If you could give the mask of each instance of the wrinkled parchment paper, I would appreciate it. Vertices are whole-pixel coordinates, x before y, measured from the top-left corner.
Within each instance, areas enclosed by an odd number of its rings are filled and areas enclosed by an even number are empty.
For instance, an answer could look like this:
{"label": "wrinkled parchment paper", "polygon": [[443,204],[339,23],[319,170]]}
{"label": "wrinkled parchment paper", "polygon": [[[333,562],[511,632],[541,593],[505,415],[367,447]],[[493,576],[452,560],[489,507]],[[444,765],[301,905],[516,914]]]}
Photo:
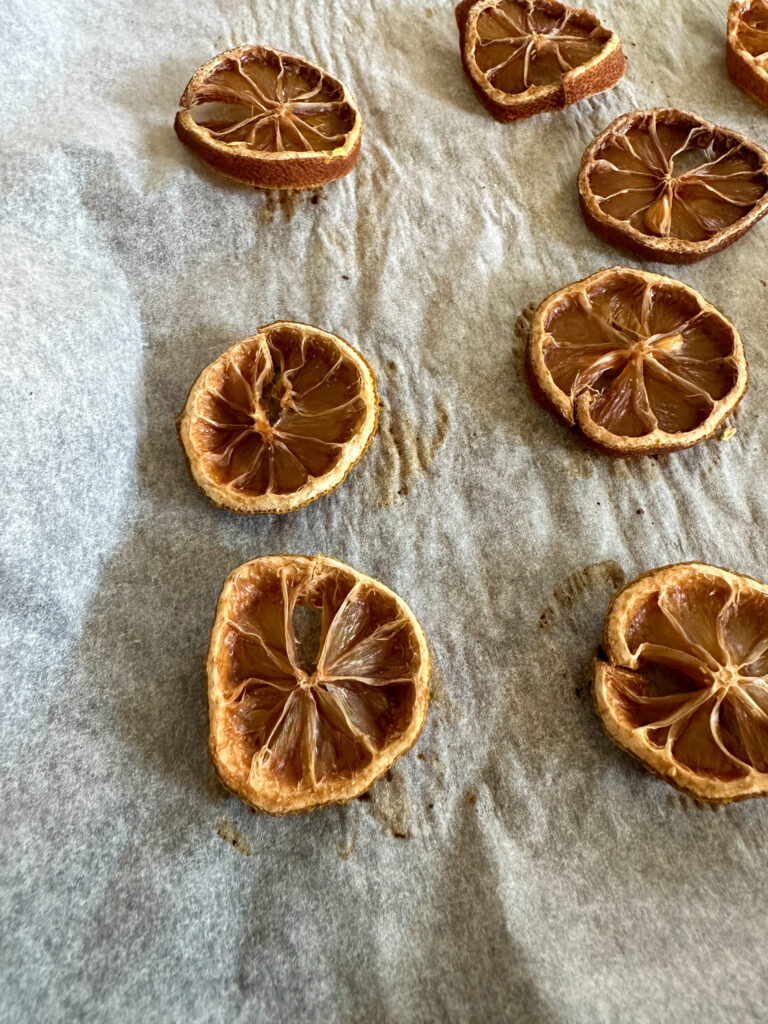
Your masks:
{"label": "wrinkled parchment paper", "polygon": [[[630,69],[619,87],[567,111],[511,126],[496,124],[477,102],[460,68],[452,6],[430,0],[103,1],[10,0],[3,24],[2,235],[2,558],[2,866],[0,1019],[11,1022],[495,1021],[532,1022],[765,1022],[767,1010],[768,800],[705,811],[650,776],[606,739],[589,701],[589,669],[610,595],[621,582],[662,563],[699,558],[767,579],[768,223],[703,265],[671,271],[731,316],[743,334],[753,380],[731,437],[664,459],[625,464],[591,454],[531,400],[521,370],[520,311],[569,282],[616,263],[639,264],[591,235],[579,215],[574,181],[584,146],[616,116],[633,108],[676,103],[768,144],[768,115],[730,84],[722,67],[727,0],[595,0],[595,10],[624,36]],[[282,821],[254,815],[219,788],[207,757],[203,663],[218,590],[230,569],[259,554],[326,552],[386,581],[414,607],[435,654],[434,697],[421,741],[363,801]],[[278,317],[311,322],[352,340],[375,368],[385,408],[370,452],[337,492],[286,518],[243,518],[214,509],[188,480],[173,424],[195,375],[229,345]],[[367,120],[357,171],[317,195],[268,196],[214,175],[178,143],[170,125],[189,75],[215,53],[243,42],[263,42],[313,58],[348,83]]]}

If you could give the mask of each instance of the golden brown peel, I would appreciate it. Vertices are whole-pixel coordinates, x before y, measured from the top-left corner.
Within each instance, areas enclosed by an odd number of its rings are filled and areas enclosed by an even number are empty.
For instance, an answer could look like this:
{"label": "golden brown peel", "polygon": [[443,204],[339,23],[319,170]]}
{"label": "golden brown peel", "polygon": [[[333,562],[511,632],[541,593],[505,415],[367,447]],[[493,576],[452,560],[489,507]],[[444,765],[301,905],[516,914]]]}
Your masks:
{"label": "golden brown peel", "polygon": [[180,434],[195,479],[213,500],[237,512],[290,511],[337,486],[368,445],[376,424],[377,401],[374,377],[360,355],[342,339],[305,325],[278,321],[232,347],[203,372],[191,392],[180,425]]}
{"label": "golden brown peel", "polygon": [[609,241],[654,259],[672,262],[693,262],[732,243],[768,211],[768,153],[739,135],[681,111],[662,109],[631,113],[619,119],[597,138],[585,154],[579,181],[582,208],[590,226]]}
{"label": "golden brown peel", "polygon": [[[212,758],[224,782],[249,804],[276,813],[308,809],[326,803],[350,800],[362,792],[414,743],[425,718],[428,699],[429,655],[424,634],[408,606],[382,584],[327,557],[276,556],[247,562],[229,577],[221,595],[208,658],[209,699]],[[316,633],[303,640],[296,635],[307,612],[317,615]]]}
{"label": "golden brown peel", "polygon": [[607,452],[628,455],[651,454],[683,448],[710,435],[738,402],[747,384],[747,372],[739,337],[731,323],[691,289],[671,279],[626,268],[612,268],[562,290],[543,302],[534,316],[528,356],[529,375],[535,392],[569,424],[576,424],[588,439]]}
{"label": "golden brown peel", "polygon": [[357,159],[362,123],[359,110],[344,86],[322,69],[301,58],[265,47],[245,46],[219,55],[198,71],[185,89],[176,123],[178,136],[216,170],[260,187],[300,188],[319,185],[348,173]]}
{"label": "golden brown peel", "polygon": [[768,794],[768,586],[715,567],[691,563],[661,568],[631,583],[615,599],[606,618],[606,659],[596,662],[594,683],[597,708],[611,737],[667,781],[699,798],[717,802]]}
{"label": "golden brown peel", "polygon": [[456,9],[464,67],[478,95],[494,116],[503,121],[512,121],[562,107],[610,87],[622,77],[626,63],[618,36],[606,29],[591,12],[567,6],[555,0],[463,0]]}
{"label": "golden brown peel", "polygon": [[759,102],[768,105],[768,0],[734,0],[729,8],[726,62],[730,76],[742,89]]}

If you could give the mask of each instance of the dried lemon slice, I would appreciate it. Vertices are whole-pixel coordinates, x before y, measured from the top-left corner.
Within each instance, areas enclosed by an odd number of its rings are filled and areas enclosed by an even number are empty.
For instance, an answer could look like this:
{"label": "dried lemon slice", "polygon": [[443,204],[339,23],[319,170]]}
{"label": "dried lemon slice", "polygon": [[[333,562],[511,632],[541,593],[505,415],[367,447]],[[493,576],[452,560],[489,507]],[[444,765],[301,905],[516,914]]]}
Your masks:
{"label": "dried lemon slice", "polygon": [[324,70],[302,58],[261,46],[242,46],[218,55],[198,70],[188,84],[180,100],[181,110],[176,114],[175,129],[180,139],[214,170],[257,187],[297,189],[319,186],[350,173],[358,159],[362,130],[362,115],[347,89]]}
{"label": "dried lemon slice", "polygon": [[[222,782],[250,806],[277,814],[306,810],[328,803],[349,801],[362,793],[415,743],[425,720],[429,696],[430,657],[424,632],[409,607],[383,584],[331,558],[319,555],[313,558],[294,556],[263,557],[243,564],[228,577],[220,597],[207,660],[211,756]],[[297,639],[302,615],[317,618],[314,641],[304,622],[305,640]]]}
{"label": "dried lemon slice", "polygon": [[527,355],[528,378],[535,398],[570,425],[576,425],[591,443],[607,454],[626,456],[659,454],[684,449],[712,435],[742,398],[749,378],[740,337],[732,324],[693,289],[666,277],[628,268],[611,268],[562,289],[542,302],[534,315]]}
{"label": "dried lemon slice", "polygon": [[234,345],[202,372],[193,386],[179,421],[179,435],[194,480],[217,505],[242,513],[278,513],[292,511],[336,488],[367,449],[377,425],[378,401],[374,376],[363,357],[343,339],[305,324],[279,321],[259,329],[259,333]]}
{"label": "dried lemon slice", "polygon": [[733,244],[768,212],[768,153],[736,132],[677,109],[660,108],[633,112],[617,119],[590,144],[583,157],[578,183],[582,212],[589,227],[609,243],[652,260],[679,264],[696,262]]}
{"label": "dried lemon slice", "polygon": [[768,0],[733,0],[729,7],[726,55],[727,70],[732,80],[744,91],[759,102],[768,105]]}
{"label": "dried lemon slice", "polygon": [[463,66],[477,95],[494,117],[503,122],[511,122],[567,106],[615,85],[624,74],[626,63],[619,36],[604,27],[593,13],[564,5],[556,0],[463,0],[456,9]]}
{"label": "dried lemon slice", "polygon": [[594,694],[598,712],[611,739],[672,785],[703,801],[722,802],[768,795],[768,585],[713,566],[687,562],[658,569],[637,578],[615,597],[607,613],[605,632],[606,659],[594,663]]}

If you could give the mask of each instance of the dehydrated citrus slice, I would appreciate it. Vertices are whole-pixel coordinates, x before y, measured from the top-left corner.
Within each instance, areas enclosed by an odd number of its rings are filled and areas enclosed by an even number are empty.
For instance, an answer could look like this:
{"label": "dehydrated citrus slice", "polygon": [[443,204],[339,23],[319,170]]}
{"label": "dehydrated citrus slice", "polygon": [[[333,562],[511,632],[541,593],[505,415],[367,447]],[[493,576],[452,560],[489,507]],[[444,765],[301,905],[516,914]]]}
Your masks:
{"label": "dehydrated citrus slice", "polygon": [[626,63],[619,36],[604,27],[593,13],[564,5],[556,0],[463,0],[456,9],[463,66],[477,95],[494,117],[503,122],[512,122],[544,112],[562,108],[615,85],[624,74]]}
{"label": "dehydrated citrus slice", "polygon": [[633,112],[617,119],[595,139],[584,153],[578,183],[582,211],[589,227],[609,243],[652,260],[679,264],[696,262],[731,245],[768,212],[768,153],[736,132],[677,109],[659,108]]}
{"label": "dehydrated citrus slice", "polygon": [[751,97],[768,106],[768,0],[733,0],[729,8],[726,59],[727,70],[732,80]]}
{"label": "dehydrated citrus slice", "polygon": [[612,741],[641,760],[648,769],[693,797],[719,803],[768,794],[768,585],[713,566],[688,562],[654,570],[629,583],[614,599],[607,614],[605,632],[606,658],[595,661],[594,694],[598,712]]}
{"label": "dehydrated citrus slice", "polygon": [[367,449],[377,424],[378,402],[375,377],[362,356],[343,339],[308,325],[279,321],[259,329],[259,333],[232,346],[201,373],[192,388],[179,421],[179,435],[194,480],[217,505],[242,513],[276,513],[292,511],[336,488]]}
{"label": "dehydrated citrus slice", "polygon": [[749,379],[740,336],[733,325],[695,291],[675,280],[634,269],[611,268],[570,285],[547,298],[534,313],[527,355],[527,374],[534,396],[570,425],[576,425],[590,442],[608,454],[625,456],[648,455],[684,449],[712,435],[742,397]]}
{"label": "dehydrated citrus slice", "polygon": [[227,578],[220,597],[207,660],[211,756],[222,783],[253,807],[280,814],[350,800],[362,793],[415,743],[425,720],[429,696],[430,658],[426,638],[410,608],[383,584],[329,557],[280,556],[259,558],[241,565]]}
{"label": "dehydrated citrus slice", "polygon": [[261,46],[242,46],[218,55],[198,70],[188,84],[180,100],[181,110],[176,114],[175,129],[180,139],[214,170],[257,187],[297,189],[319,186],[350,173],[358,158],[362,131],[362,115],[346,88],[324,70],[302,58]]}

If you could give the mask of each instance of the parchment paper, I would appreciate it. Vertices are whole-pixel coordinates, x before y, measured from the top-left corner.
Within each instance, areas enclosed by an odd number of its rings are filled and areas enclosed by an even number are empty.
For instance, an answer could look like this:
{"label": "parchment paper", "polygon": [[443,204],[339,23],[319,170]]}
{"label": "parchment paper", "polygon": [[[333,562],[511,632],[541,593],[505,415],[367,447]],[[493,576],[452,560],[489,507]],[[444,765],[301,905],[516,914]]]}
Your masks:
{"label": "parchment paper", "polygon": [[[591,454],[531,400],[521,370],[520,311],[571,281],[613,264],[640,265],[590,234],[579,214],[574,180],[585,145],[617,115],[637,107],[677,103],[768,144],[768,115],[730,84],[723,69],[726,0],[594,0],[594,9],[624,36],[629,75],[616,89],[563,112],[507,127],[493,121],[475,99],[460,67],[452,5],[428,0],[102,1],[6,0],[3,19],[2,260],[2,681],[2,1020],[15,1022],[490,1021],[559,1022],[765,1022],[767,1012],[768,801],[705,811],[649,775],[606,740],[589,700],[589,669],[614,587],[655,565],[696,558],[768,579],[766,453],[768,223],[759,225],[735,247],[695,267],[669,270],[727,312],[743,333],[752,379],[732,436],[665,459],[622,463]],[[436,665],[429,721],[417,746],[364,801],[282,821],[254,815],[219,788],[207,758],[204,658],[216,600],[226,573],[249,557],[324,551],[386,581],[412,605],[428,633]],[[216,510],[188,480],[173,423],[196,374],[229,345],[277,317],[309,321],[352,340],[375,368],[385,408],[375,444],[339,491],[286,518],[242,518]],[[279,199],[215,176],[177,142],[171,121],[188,76],[217,51],[257,41],[309,56],[346,81],[365,112],[363,151],[355,173],[319,193]]]}

